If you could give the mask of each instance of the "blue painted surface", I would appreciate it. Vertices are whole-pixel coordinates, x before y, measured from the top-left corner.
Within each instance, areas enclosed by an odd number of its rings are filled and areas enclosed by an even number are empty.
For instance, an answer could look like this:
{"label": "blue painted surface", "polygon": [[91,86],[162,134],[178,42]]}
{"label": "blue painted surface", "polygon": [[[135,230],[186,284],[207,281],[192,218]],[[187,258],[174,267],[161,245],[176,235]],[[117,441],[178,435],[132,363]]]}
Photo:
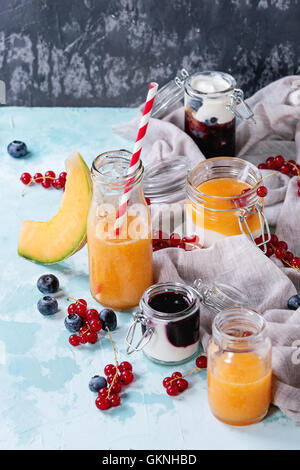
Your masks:
{"label": "blue painted surface", "polygon": [[[98,307],[89,294],[87,252],[85,248],[68,260],[50,267],[34,264],[17,256],[16,248],[20,226],[24,219],[46,220],[54,214],[59,206],[61,191],[32,187],[21,197],[23,187],[18,179],[23,171],[35,172],[48,170],[63,171],[65,158],[75,149],[80,151],[89,165],[97,154],[106,150],[131,147],[126,141],[114,135],[111,128],[113,124],[131,119],[136,111],[127,109],[64,109],[56,108],[48,109],[0,108],[1,201],[0,210],[1,229],[0,234],[1,281],[0,286],[1,311],[0,318],[0,406],[1,417],[0,449],[213,449],[274,449],[278,448],[298,449],[300,440],[300,429],[274,408],[263,422],[247,428],[232,428],[217,422],[210,413],[206,397],[206,374],[193,375],[190,379],[190,389],[175,399],[166,396],[161,384],[162,378],[175,370],[151,363],[139,353],[132,357],[136,379],[122,396],[122,406],[104,413],[97,410],[94,404],[95,395],[88,390],[88,383],[91,375],[102,374],[104,366],[114,360],[109,340],[106,336],[95,345],[83,346],[77,349],[71,347],[68,342],[68,332],[64,329],[63,321],[68,303],[65,297],[72,296],[86,298],[91,306]],[[58,275],[62,289],[58,296],[60,310],[53,318],[45,318],[36,310],[36,303],[41,295],[35,286],[39,276],[47,271]],[[124,337],[130,320],[130,314],[119,314],[119,328],[112,334],[121,360],[125,359]],[[29,158],[17,160],[11,158],[6,151],[7,144],[14,139],[25,140],[31,152]],[[192,362],[178,368],[183,372],[193,368]]]}

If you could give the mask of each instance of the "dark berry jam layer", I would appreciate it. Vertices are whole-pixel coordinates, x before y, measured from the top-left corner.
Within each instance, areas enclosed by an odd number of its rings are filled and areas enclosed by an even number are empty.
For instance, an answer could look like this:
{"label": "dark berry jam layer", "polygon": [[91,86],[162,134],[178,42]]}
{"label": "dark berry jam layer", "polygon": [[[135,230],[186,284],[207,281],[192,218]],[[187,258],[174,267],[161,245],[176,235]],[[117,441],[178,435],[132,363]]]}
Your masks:
{"label": "dark berry jam layer", "polygon": [[163,292],[152,297],[149,302],[149,306],[154,310],[165,313],[178,313],[188,308],[190,304],[189,300],[183,295],[179,293],[173,292]]}
{"label": "dark berry jam layer", "polygon": [[235,118],[226,123],[218,124],[217,118],[213,117],[205,122],[201,122],[194,118],[191,110],[187,108],[185,111],[185,130],[188,135],[193,138],[193,139],[206,158],[222,156],[235,156]]}

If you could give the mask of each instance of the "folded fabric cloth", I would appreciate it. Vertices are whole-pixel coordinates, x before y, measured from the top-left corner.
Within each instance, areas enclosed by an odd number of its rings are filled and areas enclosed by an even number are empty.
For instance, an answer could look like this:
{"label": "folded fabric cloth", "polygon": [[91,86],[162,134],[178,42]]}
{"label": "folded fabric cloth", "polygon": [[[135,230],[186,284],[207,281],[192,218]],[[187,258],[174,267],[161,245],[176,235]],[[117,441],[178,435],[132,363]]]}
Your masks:
{"label": "folded fabric cloth", "polygon": [[[154,253],[155,271],[155,282],[166,281],[191,282],[200,277],[207,282],[225,282],[239,288],[247,294],[251,307],[264,315],[268,323],[268,330],[273,346],[273,367],[274,373],[273,402],[289,417],[300,424],[300,364],[297,364],[297,352],[300,361],[300,322],[300,309],[292,311],[286,309],[288,297],[300,291],[300,272],[282,265],[281,261],[273,257],[269,260],[245,235],[223,239],[209,248],[190,252],[170,248]],[[289,76],[272,83],[259,91],[246,101],[253,110],[256,121],[255,125],[244,121],[239,123],[237,129],[237,156],[256,164],[265,161],[269,155],[282,154],[287,160],[293,159],[300,163],[300,76]],[[181,105],[161,120],[151,119],[143,147],[142,158],[144,162],[149,164],[181,155],[191,168],[205,158],[195,143],[184,131],[184,109]],[[265,212],[270,224],[276,228],[276,234],[287,242],[291,251],[300,257],[300,199],[297,193],[297,177],[291,178],[278,173],[264,181],[269,191],[265,201]],[[201,311],[201,337],[205,348],[211,332],[211,326],[214,315],[203,307]],[[115,127],[116,132],[133,140],[136,136],[141,111],[139,108],[137,119],[130,123]],[[152,210],[154,225],[158,224],[159,218],[154,204]],[[263,176],[271,172],[267,170],[262,170]],[[180,206],[176,205],[175,213],[181,210]]]}

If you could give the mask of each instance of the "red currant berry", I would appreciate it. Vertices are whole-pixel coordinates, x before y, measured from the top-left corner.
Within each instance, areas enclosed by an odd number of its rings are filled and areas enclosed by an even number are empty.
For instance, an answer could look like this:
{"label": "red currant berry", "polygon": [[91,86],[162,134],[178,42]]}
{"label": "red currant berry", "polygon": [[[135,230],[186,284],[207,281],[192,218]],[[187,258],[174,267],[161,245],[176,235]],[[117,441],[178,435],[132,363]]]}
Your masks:
{"label": "red currant berry", "polygon": [[271,234],[270,243],[274,245],[275,246],[277,246],[278,242],[279,241],[277,236],[275,234]]}
{"label": "red currant berry", "polygon": [[151,204],[151,201],[149,197],[145,197],[145,200],[148,206],[152,205]]}
{"label": "red currant berry", "polygon": [[164,378],[163,382],[163,386],[166,388],[170,385],[171,377],[167,377],[165,378]]}
{"label": "red currant berry", "polygon": [[113,364],[109,364],[107,365],[106,365],[104,369],[104,373],[106,376],[113,375],[116,373],[116,368]]}
{"label": "red currant berry", "polygon": [[119,382],[121,382],[121,378],[118,374],[116,378],[115,379],[115,374],[112,374],[107,376],[107,380],[108,384],[111,384],[114,380],[114,383]]}
{"label": "red currant berry", "polygon": [[180,244],[181,240],[180,235],[176,233],[172,233],[170,236],[170,244],[172,247],[176,247]]}
{"label": "red currant berry", "polygon": [[87,307],[87,304],[86,300],[82,299],[77,299],[77,304],[79,304],[83,305]]}
{"label": "red currant berry", "polygon": [[120,393],[122,390],[122,384],[120,382],[116,381],[115,381],[113,385],[111,387],[111,391],[115,393]]}
{"label": "red currant berry", "polygon": [[176,384],[177,386],[180,392],[181,392],[185,391],[188,387],[188,385],[189,385],[187,380],[183,378],[182,378],[178,380],[177,379]]}
{"label": "red currant berry", "polygon": [[183,237],[182,242],[187,243],[198,243],[199,241],[199,237],[197,235],[193,235],[189,237]]}
{"label": "red currant berry", "polygon": [[103,411],[109,409],[111,406],[110,400],[105,397],[101,396],[100,397],[98,396],[95,401],[97,408]]}
{"label": "red currant berry", "polygon": [[77,307],[78,306],[74,303],[73,303],[69,305],[68,308],[68,314],[72,314],[76,313]]}
{"label": "red currant berry", "polygon": [[126,385],[128,385],[133,381],[134,377],[131,371],[127,370],[123,372],[121,372],[121,382],[125,384]]}
{"label": "red currant berry", "polygon": [[298,179],[297,182],[298,187],[300,188],[300,179]]}
{"label": "red currant berry", "polygon": [[89,322],[90,328],[93,332],[99,332],[102,328],[102,322],[98,319],[99,320],[95,319]]}
{"label": "red currant berry", "polygon": [[93,344],[95,344],[98,340],[98,335],[93,331],[88,331],[86,334],[86,336],[88,343]]}
{"label": "red currant berry", "polygon": [[50,187],[51,183],[48,179],[43,179],[43,182],[42,180],[41,184],[45,189],[48,189]]}
{"label": "red currant berry", "polygon": [[79,335],[81,345],[82,344],[86,344],[88,342],[87,335],[88,334],[84,333]]}
{"label": "red currant berry", "polygon": [[33,178],[34,181],[39,184],[40,183],[41,183],[43,179],[43,175],[40,173],[36,173]]}
{"label": "red currant berry", "polygon": [[184,249],[185,251],[185,243],[184,242],[180,242],[178,246],[178,248]]}
{"label": "red currant berry", "polygon": [[52,185],[54,188],[60,190],[58,189],[62,189],[63,186],[62,185],[59,179],[57,178],[53,180],[52,181]]}
{"label": "red currant berry", "polygon": [[89,329],[85,323],[84,326],[80,327],[79,330],[79,334],[82,335],[86,334],[89,330]]}
{"label": "red currant berry", "polygon": [[45,174],[45,178],[47,178],[54,179],[56,176],[54,172],[52,171],[47,171]]}
{"label": "red currant berry", "polygon": [[263,197],[262,198],[267,196],[268,192],[267,188],[264,186],[260,186],[262,187],[257,188],[257,194],[259,197]]}
{"label": "red currant berry", "polygon": [[61,182],[66,181],[67,175],[67,173],[65,172],[61,172],[59,175],[59,180],[60,178]]}
{"label": "red currant berry", "polygon": [[31,181],[32,179],[30,174],[25,172],[25,173],[22,174],[20,178],[21,182],[25,185],[28,185]]}
{"label": "red currant berry", "polygon": [[171,396],[175,396],[179,394],[180,392],[178,386],[176,384],[172,384],[168,386],[166,390],[167,394]]}
{"label": "red currant berry", "polygon": [[90,321],[95,320],[99,320],[99,314],[97,310],[93,309],[89,309],[88,311],[87,309],[86,316],[85,314],[87,320]]}
{"label": "red currant berry", "polygon": [[171,378],[173,379],[180,378],[182,377],[182,373],[180,372],[174,372],[173,374],[172,372]]}
{"label": "red currant berry", "polygon": [[275,168],[278,169],[279,169],[284,165],[285,161],[284,157],[281,155],[277,155],[274,159]]}
{"label": "red currant berry", "polygon": [[298,257],[294,257],[291,261],[291,263],[290,264],[295,267],[300,268],[300,258]]}
{"label": "red currant berry", "polygon": [[286,251],[288,248],[288,246],[286,242],[284,241],[278,241],[278,242],[277,246],[282,248]]}
{"label": "red currant berry", "polygon": [[279,259],[284,259],[286,254],[286,251],[281,247],[277,247],[279,248],[276,248],[275,252],[275,256]]}
{"label": "red currant berry", "polygon": [[203,355],[200,355],[196,360],[196,366],[201,369],[207,368],[207,357]]}
{"label": "red currant berry", "polygon": [[120,373],[121,372],[123,372],[127,370],[130,371],[132,371],[132,367],[131,363],[127,362],[128,361],[123,361],[119,366]]}
{"label": "red currant berry", "polygon": [[85,318],[86,312],[86,306],[81,304],[78,304],[77,302],[76,309],[76,313],[82,317]]}
{"label": "red currant berry", "polygon": [[73,346],[78,346],[80,343],[80,339],[78,335],[71,335],[69,338],[69,343]]}
{"label": "red currant berry", "polygon": [[289,251],[287,251],[285,255],[284,260],[290,263],[291,261],[294,257],[293,253]]}
{"label": "red currant berry", "polygon": [[103,388],[99,390],[98,395],[99,397],[103,396],[101,397],[107,397],[108,392],[108,388]]}
{"label": "red currant berry", "polygon": [[110,397],[109,402],[110,400],[110,404],[112,407],[116,407],[119,406],[121,402],[120,399],[119,395],[115,394],[112,394]]}
{"label": "red currant berry", "polygon": [[286,164],[285,164],[280,168],[280,172],[287,175],[290,173],[290,166]]}
{"label": "red currant berry", "polygon": [[267,169],[267,167],[265,163],[261,163],[258,165],[258,169]]}
{"label": "red currant berry", "polygon": [[274,157],[269,157],[268,159],[267,157],[266,164],[267,169],[275,169],[275,164],[274,166],[275,161]]}
{"label": "red currant berry", "polygon": [[274,253],[274,248],[273,250],[272,246],[267,246],[266,256],[269,257],[271,257]]}
{"label": "red currant berry", "polygon": [[247,337],[252,336],[253,333],[250,331],[243,331],[242,336],[243,337]]}

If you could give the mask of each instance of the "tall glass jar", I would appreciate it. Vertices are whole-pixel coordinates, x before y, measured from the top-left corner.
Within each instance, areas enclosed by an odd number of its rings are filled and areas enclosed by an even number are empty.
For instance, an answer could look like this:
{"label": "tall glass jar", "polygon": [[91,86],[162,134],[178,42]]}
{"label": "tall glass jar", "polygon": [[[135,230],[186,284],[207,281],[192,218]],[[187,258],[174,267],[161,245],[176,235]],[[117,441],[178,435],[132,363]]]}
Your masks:
{"label": "tall glass jar", "polygon": [[[120,150],[107,152],[100,155],[95,159],[92,165],[93,198],[89,214],[87,235],[88,241],[90,288],[94,298],[103,305],[118,309],[128,309],[137,305],[145,289],[151,285],[153,281],[152,245],[151,234],[151,223],[149,210],[143,194],[142,183],[144,169],[141,160],[134,174],[127,176],[131,156],[130,152]],[[131,190],[126,215],[119,234],[115,230],[116,216],[120,202],[120,198],[129,184]]]}
{"label": "tall glass jar", "polygon": [[266,333],[266,324],[262,316],[252,310],[242,307],[222,311],[215,318],[213,322],[212,335],[208,348],[208,397],[211,410],[215,417],[227,424],[241,426],[255,423],[263,419],[267,414],[271,399],[272,368],[271,363],[272,355],[271,342]]}
{"label": "tall glass jar", "polygon": [[223,157],[217,157],[202,162],[189,172],[187,179],[186,191],[187,195],[186,208],[186,233],[195,233],[199,236],[200,242],[203,246],[208,247],[222,238],[243,233],[250,237],[253,241],[262,235],[262,240],[258,245],[265,249],[266,245],[270,238],[269,227],[264,215],[263,206],[263,199],[258,197],[257,191],[261,178],[261,172],[252,164],[239,158]]}

